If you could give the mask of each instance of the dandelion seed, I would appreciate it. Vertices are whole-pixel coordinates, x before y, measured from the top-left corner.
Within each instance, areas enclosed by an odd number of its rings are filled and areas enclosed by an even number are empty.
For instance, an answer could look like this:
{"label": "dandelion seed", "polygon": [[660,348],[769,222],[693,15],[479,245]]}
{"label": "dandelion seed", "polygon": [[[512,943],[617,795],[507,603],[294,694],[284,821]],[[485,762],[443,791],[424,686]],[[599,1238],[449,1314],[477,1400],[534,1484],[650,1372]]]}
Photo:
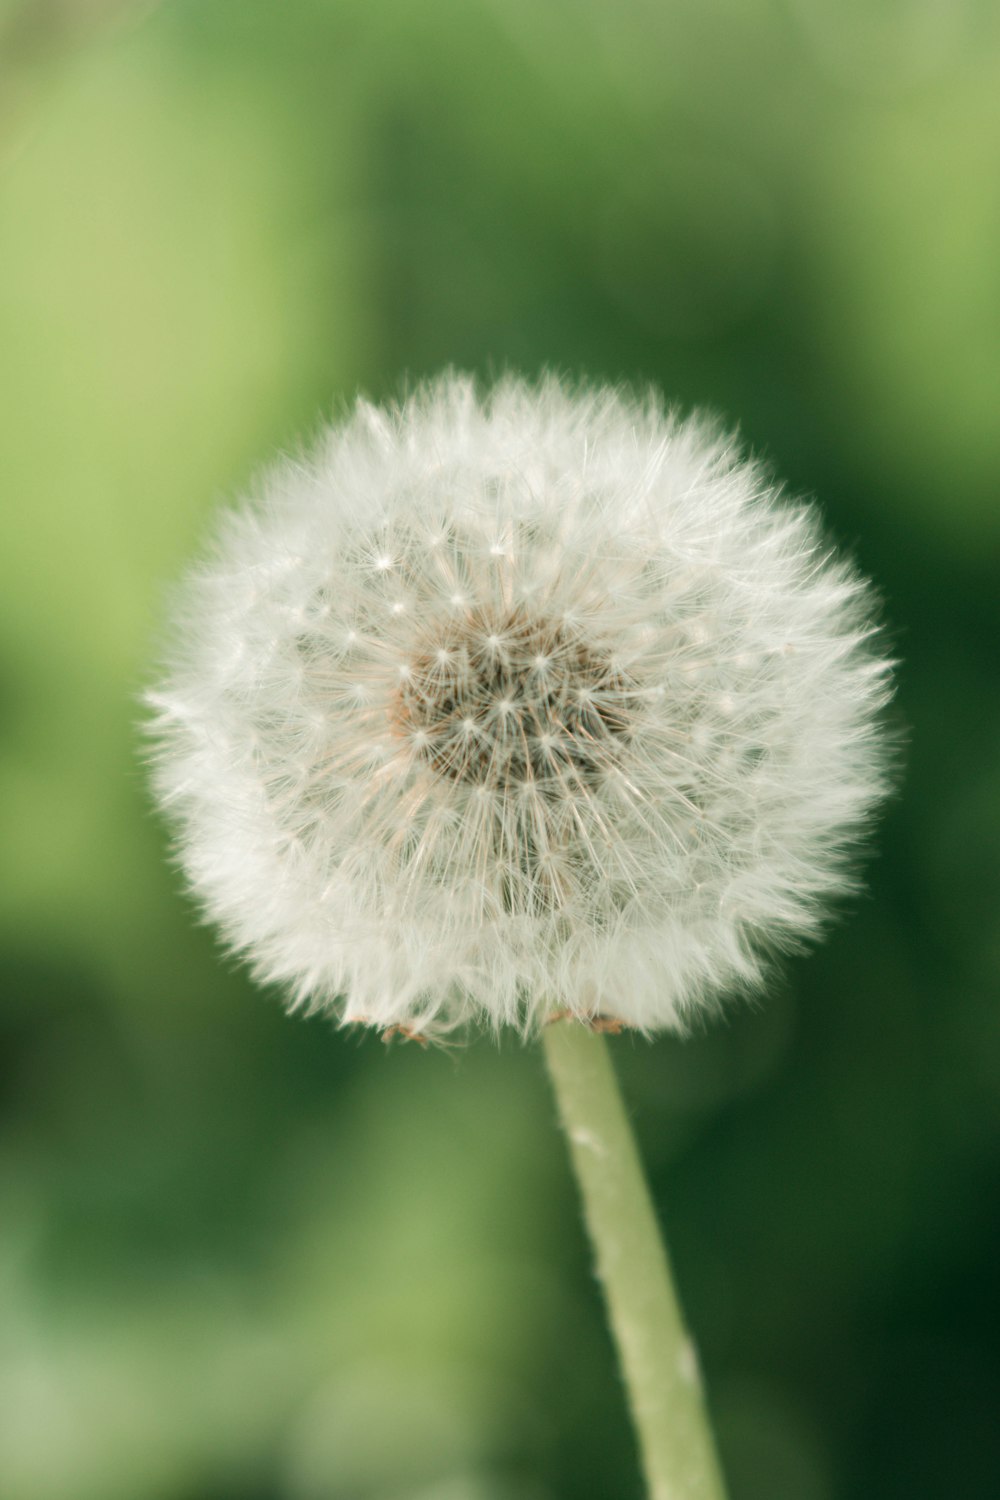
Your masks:
{"label": "dandelion seed", "polygon": [[150,696],[157,796],[175,825],[180,861],[207,914],[262,978],[287,985],[294,1003],[399,1035],[435,1036],[473,1020],[530,1029],[551,1012],[611,1017],[644,1030],[678,1029],[725,990],[758,983],[765,955],[815,932],[826,896],[849,883],[848,854],[886,783],[878,713],[887,696],[887,665],[872,640],[868,586],[824,544],[813,510],[792,502],[708,420],[669,414],[656,399],[507,379],[480,401],[469,379],[447,374],[384,414],[364,405],[328,435],[308,465],[277,464],[248,504],[222,516],[213,557],[189,578],[177,615],[176,644],[162,681]]}

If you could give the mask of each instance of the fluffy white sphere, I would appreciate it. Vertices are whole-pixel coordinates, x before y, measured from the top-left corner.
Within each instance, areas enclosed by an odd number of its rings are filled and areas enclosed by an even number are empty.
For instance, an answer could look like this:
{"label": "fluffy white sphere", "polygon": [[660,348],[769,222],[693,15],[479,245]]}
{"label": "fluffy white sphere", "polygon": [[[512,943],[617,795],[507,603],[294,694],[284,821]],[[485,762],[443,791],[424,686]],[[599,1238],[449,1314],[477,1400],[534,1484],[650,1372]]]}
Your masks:
{"label": "fluffy white sphere", "polygon": [[176,646],[154,704],[155,791],[174,823],[183,870],[206,911],[260,977],[287,985],[294,1003],[380,1026],[436,1034],[472,1019],[527,1028],[554,1011],[615,1018],[644,1030],[678,1027],[722,990],[758,981],[762,954],[811,933],[822,897],[846,884],[845,854],[885,784],[877,714],[886,697],[887,663],[872,649],[867,586],[826,548],[810,509],[790,503],[713,423],[670,415],[655,398],[505,379],[481,401],[469,379],[447,374],[388,411],[361,403],[306,462],[280,461],[248,504],[223,516],[212,557],[187,580],[176,616]]}

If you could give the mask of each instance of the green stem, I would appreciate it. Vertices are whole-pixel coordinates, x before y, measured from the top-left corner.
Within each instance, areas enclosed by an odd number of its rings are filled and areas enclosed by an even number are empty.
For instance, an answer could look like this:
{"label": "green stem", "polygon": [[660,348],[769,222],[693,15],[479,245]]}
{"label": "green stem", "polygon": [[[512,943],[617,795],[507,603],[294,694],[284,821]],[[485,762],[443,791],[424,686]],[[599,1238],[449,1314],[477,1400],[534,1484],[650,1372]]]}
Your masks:
{"label": "green stem", "polygon": [[583,1201],[584,1212],[626,1388],[650,1500],[725,1500],[725,1490],[708,1422],[693,1345],[686,1331],[634,1139],[624,1108],[604,1037],[573,1020],[550,1023],[543,1032],[544,1051]]}

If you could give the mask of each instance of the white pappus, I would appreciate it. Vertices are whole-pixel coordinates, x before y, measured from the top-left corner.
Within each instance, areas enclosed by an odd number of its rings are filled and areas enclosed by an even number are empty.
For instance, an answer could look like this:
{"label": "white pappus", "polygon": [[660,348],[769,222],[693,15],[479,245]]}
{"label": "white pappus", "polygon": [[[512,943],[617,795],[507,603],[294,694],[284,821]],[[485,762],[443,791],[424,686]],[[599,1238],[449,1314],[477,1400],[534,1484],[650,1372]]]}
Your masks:
{"label": "white pappus", "polygon": [[414,1034],[439,1035],[472,1020],[529,1029],[554,1012],[615,1019],[645,1031],[679,1028],[726,989],[758,983],[764,955],[814,932],[825,896],[849,883],[849,852],[887,781],[879,712],[888,695],[888,667],[873,633],[869,586],[825,544],[812,508],[787,501],[765,472],[709,419],[671,414],[655,396],[507,377],[482,396],[470,379],[449,372],[385,411],[361,402],[304,461],[280,460],[247,503],[223,514],[211,554],[181,588],[163,680],[150,694],[155,792],[175,831],[180,862],[207,915],[261,978],[285,985],[295,1005]]}

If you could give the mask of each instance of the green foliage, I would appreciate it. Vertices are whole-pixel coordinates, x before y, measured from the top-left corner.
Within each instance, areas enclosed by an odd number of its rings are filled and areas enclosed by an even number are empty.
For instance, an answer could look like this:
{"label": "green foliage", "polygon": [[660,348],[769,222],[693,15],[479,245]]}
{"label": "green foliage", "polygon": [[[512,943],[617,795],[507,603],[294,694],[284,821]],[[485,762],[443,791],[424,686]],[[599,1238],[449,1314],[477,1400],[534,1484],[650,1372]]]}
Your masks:
{"label": "green foliage", "polygon": [[177,892],[144,791],[134,724],[166,588],[195,547],[211,507],[361,385],[377,399],[449,362],[655,381],[682,403],[718,407],[823,507],[884,592],[904,663],[897,714],[910,735],[905,791],[886,819],[869,891],[824,949],[788,970],[766,1006],[683,1044],[616,1046],[701,1351],[735,1500],[975,1500],[997,1470],[996,1199],[998,717],[996,683],[1000,321],[996,179],[1000,38],[993,8],[716,0],[703,6],[299,0],[174,0],[170,5],[6,6],[0,18],[0,477],[4,516],[0,590],[2,1063],[0,1179],[0,1492],[10,1500],[558,1500],[638,1494],[633,1452],[538,1058],[515,1046],[445,1055],[363,1042],[284,1016],[218,954]]}

